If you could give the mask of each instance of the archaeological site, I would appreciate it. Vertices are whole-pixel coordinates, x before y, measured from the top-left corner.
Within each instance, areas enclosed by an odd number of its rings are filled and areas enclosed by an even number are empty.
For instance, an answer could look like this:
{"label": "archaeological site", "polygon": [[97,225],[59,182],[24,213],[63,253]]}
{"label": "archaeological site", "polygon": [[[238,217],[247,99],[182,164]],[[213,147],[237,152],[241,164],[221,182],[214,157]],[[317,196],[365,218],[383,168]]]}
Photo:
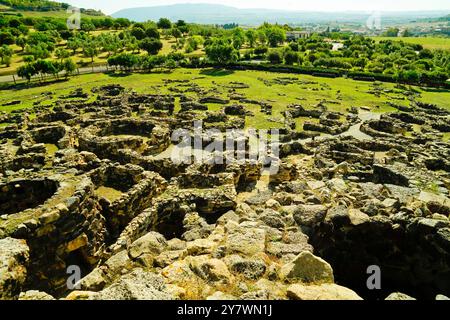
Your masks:
{"label": "archaeological site", "polygon": [[[89,90],[77,88],[65,96],[46,91],[31,108],[0,114],[0,146],[0,298],[26,300],[100,300],[107,299],[194,300],[325,300],[444,299],[450,295],[450,147],[442,137],[450,131],[449,111],[437,105],[421,102],[412,91],[403,90],[404,100],[391,103],[394,112],[375,112],[370,108],[349,106],[340,113],[328,107],[337,101],[321,101],[313,108],[302,106],[302,101],[289,105],[280,115],[273,111],[271,102],[244,95],[245,83],[231,82],[225,87],[205,88],[191,81],[165,80],[163,84],[171,93],[140,93],[119,84],[100,85]],[[255,116],[248,106],[255,105],[259,114],[278,122],[279,136],[265,144],[266,154],[251,158],[252,136],[246,128],[246,120]],[[184,128],[184,148],[173,136]],[[50,96],[56,99],[50,108],[43,104]],[[231,129],[235,129],[230,150],[228,135]],[[196,131],[193,121],[202,122],[201,132]],[[206,131],[211,128],[216,130],[214,138]],[[217,148],[206,152],[213,141]],[[298,119],[307,119],[299,129]],[[256,131],[257,141],[264,133]],[[297,80],[279,78],[277,82]],[[382,92],[374,83],[372,90]],[[184,159],[173,157],[182,152]]]}

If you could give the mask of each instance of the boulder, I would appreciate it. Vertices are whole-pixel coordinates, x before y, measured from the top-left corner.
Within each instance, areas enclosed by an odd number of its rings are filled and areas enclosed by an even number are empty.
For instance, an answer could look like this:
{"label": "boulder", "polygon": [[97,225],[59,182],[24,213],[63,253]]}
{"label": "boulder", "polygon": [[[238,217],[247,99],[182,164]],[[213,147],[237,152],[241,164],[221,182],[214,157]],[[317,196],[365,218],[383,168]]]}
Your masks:
{"label": "boulder", "polygon": [[254,255],[260,252],[264,252],[265,248],[266,236],[266,232],[264,229],[238,226],[229,232],[226,241],[226,245],[228,253],[241,253],[245,255],[250,256]]}
{"label": "boulder", "polygon": [[57,300],[52,296],[50,295],[45,292],[43,292],[35,290],[31,290],[24,292],[20,293],[19,300]]}
{"label": "boulder", "polygon": [[132,243],[128,249],[129,256],[134,259],[135,259],[144,254],[150,254],[157,255],[161,253],[167,246],[167,242],[163,235],[159,233],[155,232],[150,232]]}
{"label": "boulder", "polygon": [[79,285],[82,290],[91,291],[98,291],[102,289],[103,289],[106,284],[106,282],[103,271],[101,269],[97,268],[96,268],[78,282],[77,285]]}
{"label": "boulder", "polygon": [[167,290],[164,280],[161,276],[148,272],[146,272],[141,269],[136,269],[131,273],[123,276],[110,286],[90,298],[94,300],[173,300],[174,296],[170,294]]}
{"label": "boulder", "polygon": [[10,238],[0,239],[0,300],[16,298],[22,290],[22,287],[26,281],[27,273],[27,267],[29,260],[29,249],[25,240],[22,240]]}
{"label": "boulder", "polygon": [[211,259],[205,256],[199,256],[197,257],[188,257],[187,259],[191,268],[194,272],[196,274],[205,281],[220,284],[229,284],[233,282],[233,277],[229,271],[226,265],[222,260],[216,259]]}
{"label": "boulder", "polygon": [[265,274],[267,266],[263,259],[253,258],[249,259],[247,258],[243,258],[238,255],[231,255],[225,258],[225,262],[228,266],[231,272],[243,275],[247,279],[255,280],[261,278]]}
{"label": "boulder", "polygon": [[310,285],[310,286],[299,284],[294,284],[289,286],[287,290],[287,295],[290,299],[297,300],[363,300],[358,294],[351,290],[345,287],[340,286],[335,284],[327,284],[315,285]]}
{"label": "boulder", "polygon": [[294,281],[296,280],[304,282],[327,282],[331,283],[334,282],[333,270],[329,263],[322,259],[314,255],[308,251],[304,251],[297,256],[293,261],[287,264],[283,265],[280,271],[280,278],[286,281]]}
{"label": "boulder", "polygon": [[296,222],[299,225],[311,227],[323,221],[327,213],[327,207],[320,205],[299,205],[295,210],[293,215]]}

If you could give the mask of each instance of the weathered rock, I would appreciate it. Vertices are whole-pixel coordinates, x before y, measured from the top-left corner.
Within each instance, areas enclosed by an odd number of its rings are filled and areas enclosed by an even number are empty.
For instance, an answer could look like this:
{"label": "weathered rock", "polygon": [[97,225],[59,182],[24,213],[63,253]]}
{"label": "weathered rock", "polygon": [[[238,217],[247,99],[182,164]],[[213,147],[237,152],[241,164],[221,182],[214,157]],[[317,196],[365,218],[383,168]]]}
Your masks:
{"label": "weathered rock", "polygon": [[361,300],[363,299],[353,291],[347,288],[334,284],[310,285],[293,284],[287,288],[287,295],[290,299],[297,300]]}
{"label": "weathered rock", "polygon": [[281,279],[288,281],[292,281],[297,280],[305,282],[334,282],[333,272],[332,268],[327,262],[320,258],[315,256],[309,251],[304,251],[297,256],[293,261],[283,266],[280,271],[280,275]]}
{"label": "weathered rock", "polygon": [[187,247],[186,247],[188,255],[199,255],[211,253],[213,249],[216,245],[214,242],[208,239],[198,239],[187,243]]}
{"label": "weathered rock", "polygon": [[324,220],[324,219],[327,214],[327,207],[320,205],[298,205],[294,213],[294,219],[299,225],[311,227],[319,223]]}
{"label": "weathered rock", "polygon": [[162,277],[152,273],[145,272],[141,269],[135,269],[132,273],[125,275],[108,287],[92,297],[90,299],[99,300],[172,300],[175,298],[170,294],[168,292],[165,283]]}
{"label": "weathered rock", "polygon": [[31,290],[24,292],[20,293],[19,300],[55,300],[55,298],[47,293],[35,290]]}
{"label": "weathered rock", "polygon": [[395,293],[391,293],[385,300],[416,300],[416,299],[408,295],[402,293],[396,292]]}
{"label": "weathered rock", "polygon": [[29,262],[29,249],[25,240],[21,240],[10,238],[6,238],[4,239],[0,239],[0,299],[12,299],[17,297],[22,290],[22,286],[24,285],[27,275],[27,266]]}
{"label": "weathered rock", "polygon": [[223,300],[237,300],[237,297],[234,296],[229,294],[224,293],[220,291],[216,291],[215,293],[207,297],[206,300],[218,300],[216,301]]}
{"label": "weathered rock", "polygon": [[104,274],[102,270],[98,268],[96,268],[87,275],[80,280],[77,284],[79,285],[82,290],[89,291],[98,291],[102,289],[103,289],[106,284],[106,282]]}
{"label": "weathered rock", "polygon": [[262,277],[266,271],[267,266],[264,260],[256,258],[248,259],[242,257],[238,255],[232,255],[225,258],[225,262],[228,266],[231,272],[243,275],[245,278],[249,279],[254,280],[258,279]]}
{"label": "weathered rock", "polygon": [[138,257],[143,254],[152,254],[157,255],[161,253],[167,246],[167,242],[163,235],[156,232],[151,232],[132,243],[128,250],[130,257],[134,259]]}
{"label": "weathered rock", "polygon": [[191,269],[201,278],[208,282],[220,284],[229,284],[233,282],[233,277],[229,271],[225,263],[218,259],[211,259],[205,256],[199,256],[197,257],[193,257],[188,259]]}
{"label": "weathered rock", "polygon": [[228,233],[226,241],[227,251],[231,253],[241,253],[245,255],[251,256],[257,253],[265,251],[266,231],[259,228],[255,228],[239,226],[232,230]]}

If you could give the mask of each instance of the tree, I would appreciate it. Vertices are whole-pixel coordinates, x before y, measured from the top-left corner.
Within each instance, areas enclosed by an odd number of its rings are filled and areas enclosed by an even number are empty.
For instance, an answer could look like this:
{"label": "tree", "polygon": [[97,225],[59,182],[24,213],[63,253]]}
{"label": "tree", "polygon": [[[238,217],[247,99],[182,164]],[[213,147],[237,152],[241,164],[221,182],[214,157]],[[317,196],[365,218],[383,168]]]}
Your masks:
{"label": "tree", "polygon": [[55,55],[60,61],[62,64],[62,60],[70,57],[70,52],[65,49],[61,48],[57,48],[55,52]]}
{"label": "tree", "polygon": [[266,28],[265,32],[268,40],[271,47],[276,47],[280,44],[283,44],[286,39],[286,34],[285,30],[281,28],[276,26],[271,26],[273,27]]}
{"label": "tree", "polygon": [[77,50],[82,47],[82,45],[81,41],[77,38],[72,38],[67,41],[67,48],[71,50],[72,50],[72,54],[75,55]]}
{"label": "tree", "polygon": [[257,38],[257,34],[255,30],[254,29],[250,29],[246,31],[245,36],[248,42],[250,47],[253,48],[255,45]]}
{"label": "tree", "polygon": [[282,61],[282,56],[279,50],[273,50],[268,53],[267,58],[270,62],[270,63],[275,64],[280,64]]}
{"label": "tree", "polygon": [[172,26],[172,24],[170,20],[166,18],[160,18],[157,24],[157,27],[161,29],[170,29]]}
{"label": "tree", "polygon": [[77,67],[75,63],[74,63],[72,59],[65,59],[62,64],[63,69],[65,72],[66,79],[69,75],[71,75],[75,71]]}
{"label": "tree", "polygon": [[10,67],[12,59],[12,57],[10,56],[5,56],[3,59],[3,63],[8,67]]}
{"label": "tree", "polygon": [[421,74],[418,71],[414,70],[404,70],[397,72],[394,76],[395,79],[400,82],[413,83],[417,83],[419,82],[421,78]]}
{"label": "tree", "polygon": [[127,53],[121,53],[121,54],[111,57],[107,60],[109,65],[118,66],[124,69],[129,70],[135,66],[139,63],[139,57],[135,55]]}
{"label": "tree", "polygon": [[413,34],[407,29],[405,29],[402,34],[403,37],[411,37]]}
{"label": "tree", "polygon": [[140,42],[139,47],[144,50],[148,52],[148,54],[152,55],[156,55],[162,48],[163,46],[162,42],[158,39],[152,38],[145,38]]}
{"label": "tree", "polygon": [[146,32],[145,31],[147,37],[150,38],[160,39],[160,35],[159,31],[155,28],[153,27],[151,27],[147,29]]}
{"label": "tree", "polygon": [[181,32],[178,28],[172,28],[170,34],[177,40],[183,36]]}
{"label": "tree", "polygon": [[397,28],[392,27],[388,29],[383,35],[387,37],[397,37],[399,33],[399,29]]}
{"label": "tree", "polygon": [[[9,58],[10,59],[13,53],[13,51],[10,47],[6,45],[2,45],[0,48],[0,57],[2,65],[4,62],[5,64],[5,59],[7,59]],[[9,64],[11,61],[9,60]]]}
{"label": "tree", "polygon": [[217,39],[205,48],[206,54],[208,58],[212,61],[221,65],[225,65],[237,61],[239,57],[239,53],[234,47],[231,43],[223,39]]}
{"label": "tree", "polygon": [[27,43],[27,42],[25,37],[18,37],[16,40],[16,44],[21,47],[21,48],[23,52],[25,47]]}
{"label": "tree", "polygon": [[90,33],[90,32],[95,30],[95,25],[91,23],[82,23],[81,26],[81,30],[86,31],[84,32]]}
{"label": "tree", "polygon": [[265,46],[267,43],[267,36],[265,32],[263,31],[265,30],[258,30],[257,33],[257,37],[260,44],[260,45]]}
{"label": "tree", "polygon": [[84,56],[91,58],[92,71],[94,68],[94,59],[98,54],[98,49],[96,45],[93,41],[89,41],[84,44],[83,49]]}
{"label": "tree", "polygon": [[141,40],[145,38],[147,35],[146,36],[146,31],[142,28],[134,26],[133,27],[131,30],[130,34],[136,38],[137,40]]}
{"label": "tree", "polygon": [[36,71],[33,64],[28,63],[26,64],[21,66],[17,68],[17,75],[22,78],[27,79],[29,83],[30,82],[32,75],[33,77],[36,73]]}
{"label": "tree", "polygon": [[15,40],[13,35],[8,31],[4,31],[0,32],[0,45],[11,45],[15,43]]}
{"label": "tree", "polygon": [[233,44],[234,48],[238,50],[241,49],[241,48],[245,41],[245,33],[242,28],[235,28],[233,31],[233,37],[232,35]]}
{"label": "tree", "polygon": [[299,59],[298,53],[290,49],[286,50],[285,50],[284,54],[284,58],[285,64],[292,65],[295,63],[298,63]]}
{"label": "tree", "polygon": [[176,26],[184,35],[184,33],[188,33],[189,32],[189,28],[185,21],[183,20],[179,20],[176,22]]}

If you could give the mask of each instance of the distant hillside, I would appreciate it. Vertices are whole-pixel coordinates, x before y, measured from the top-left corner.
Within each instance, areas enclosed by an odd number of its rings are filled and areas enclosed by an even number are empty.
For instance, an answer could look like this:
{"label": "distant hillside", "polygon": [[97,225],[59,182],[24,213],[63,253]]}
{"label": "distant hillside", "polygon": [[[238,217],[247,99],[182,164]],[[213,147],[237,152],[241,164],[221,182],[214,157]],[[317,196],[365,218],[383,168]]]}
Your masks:
{"label": "distant hillside", "polygon": [[[111,15],[116,18],[121,17],[140,22],[150,20],[157,20],[162,17],[166,17],[173,21],[180,19],[195,23],[216,24],[222,24],[234,22],[243,25],[254,25],[266,22],[290,23],[331,22],[355,22],[364,24],[371,13],[361,12],[307,12],[280,10],[262,9],[240,9],[228,6],[209,4],[178,4],[174,5],[123,9]],[[443,16],[449,12],[435,11],[428,12],[390,12],[382,13],[382,17],[386,23],[394,21],[399,22],[407,22],[412,19],[429,18],[437,18]]]}
{"label": "distant hillside", "polygon": [[[0,0],[0,12],[19,12],[46,13],[42,15],[56,16],[60,13],[65,13],[70,6],[69,4],[65,3],[58,2],[45,0]],[[91,16],[105,16],[101,11],[90,9],[85,9],[81,8],[80,10],[83,14]]]}
{"label": "distant hillside", "polygon": [[0,0],[0,4],[4,5],[17,10],[26,11],[56,11],[65,10],[70,6],[67,4],[53,1],[43,0]]}

